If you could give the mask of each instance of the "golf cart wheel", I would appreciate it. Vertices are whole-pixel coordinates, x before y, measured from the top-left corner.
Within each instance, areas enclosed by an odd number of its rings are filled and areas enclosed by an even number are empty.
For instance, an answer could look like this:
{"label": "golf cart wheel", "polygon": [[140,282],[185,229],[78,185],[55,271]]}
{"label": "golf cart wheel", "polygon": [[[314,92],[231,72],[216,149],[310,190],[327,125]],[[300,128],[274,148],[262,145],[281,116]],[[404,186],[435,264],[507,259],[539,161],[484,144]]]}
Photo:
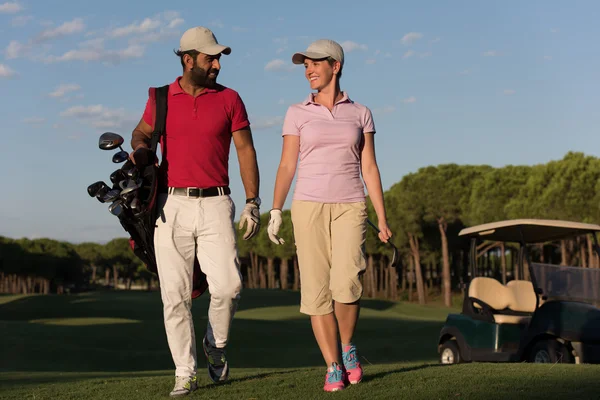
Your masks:
{"label": "golf cart wheel", "polygon": [[535,363],[573,363],[573,356],[566,345],[554,339],[548,339],[544,340],[538,341],[532,349],[530,355],[530,362]]}
{"label": "golf cart wheel", "polygon": [[459,364],[461,361],[460,353],[459,349],[455,340],[448,340],[442,344],[440,351],[440,360],[441,364]]}

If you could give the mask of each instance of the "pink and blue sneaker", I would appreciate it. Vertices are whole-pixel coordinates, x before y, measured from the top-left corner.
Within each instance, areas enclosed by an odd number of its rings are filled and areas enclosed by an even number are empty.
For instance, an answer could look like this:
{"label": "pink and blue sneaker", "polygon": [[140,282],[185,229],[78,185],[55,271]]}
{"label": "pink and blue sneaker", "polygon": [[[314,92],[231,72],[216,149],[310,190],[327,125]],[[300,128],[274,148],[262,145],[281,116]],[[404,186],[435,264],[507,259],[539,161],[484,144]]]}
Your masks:
{"label": "pink and blue sneaker", "polygon": [[334,362],[327,370],[324,387],[324,391],[329,392],[337,391],[345,389],[345,384],[344,373],[342,369],[338,363]]}
{"label": "pink and blue sneaker", "polygon": [[358,360],[356,348],[353,344],[349,344],[344,346],[342,350],[342,356],[344,367],[346,371],[347,378],[350,384],[358,384],[362,380],[363,374],[363,370],[361,365]]}

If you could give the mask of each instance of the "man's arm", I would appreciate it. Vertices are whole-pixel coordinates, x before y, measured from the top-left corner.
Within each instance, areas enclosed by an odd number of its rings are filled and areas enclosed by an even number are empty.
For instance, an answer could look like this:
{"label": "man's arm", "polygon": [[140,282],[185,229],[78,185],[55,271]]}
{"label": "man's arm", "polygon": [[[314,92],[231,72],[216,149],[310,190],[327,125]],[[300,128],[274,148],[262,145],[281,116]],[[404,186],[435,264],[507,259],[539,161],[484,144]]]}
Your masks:
{"label": "man's arm", "polygon": [[132,133],[131,145],[133,150],[134,151],[141,147],[149,148],[151,140],[153,130],[151,126],[146,123],[142,117],[138,124]]}
{"label": "man's arm", "polygon": [[245,190],[246,198],[253,198],[259,196],[259,174],[256,153],[253,142],[251,131],[249,127],[233,132],[233,140],[237,151],[237,155],[239,163],[241,177]]}

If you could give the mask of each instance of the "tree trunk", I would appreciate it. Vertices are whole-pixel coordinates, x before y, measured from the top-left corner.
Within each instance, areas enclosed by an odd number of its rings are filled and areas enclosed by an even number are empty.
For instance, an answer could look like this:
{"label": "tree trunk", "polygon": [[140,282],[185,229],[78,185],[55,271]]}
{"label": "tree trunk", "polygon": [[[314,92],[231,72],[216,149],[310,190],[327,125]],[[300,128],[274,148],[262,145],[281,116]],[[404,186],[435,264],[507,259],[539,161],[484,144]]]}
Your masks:
{"label": "tree trunk", "polygon": [[108,286],[110,282],[110,270],[107,266],[105,269],[105,286]]}
{"label": "tree trunk", "polygon": [[280,286],[282,290],[287,290],[288,288],[288,261],[290,261],[286,258],[282,258],[284,259],[281,259],[280,270]]}
{"label": "tree trunk", "polygon": [[297,257],[293,257],[294,278],[293,290],[295,291],[299,290],[300,286],[299,268],[298,263]]}
{"label": "tree trunk", "polygon": [[132,282],[132,278],[130,277],[129,276],[126,280],[126,286],[127,290],[131,290]]}
{"label": "tree trunk", "polygon": [[507,273],[506,252],[505,244],[501,243],[500,247],[501,251],[501,259],[502,279],[502,283],[505,284],[507,283]]}
{"label": "tree trunk", "polygon": [[421,268],[419,248],[419,241],[417,237],[409,233],[409,240],[411,249],[414,259],[414,266],[417,292],[419,304],[423,305],[425,302],[424,285],[422,273]]}
{"label": "tree trunk", "polygon": [[560,241],[561,251],[561,266],[566,266],[568,265],[567,254],[567,245],[566,240],[562,240]]}
{"label": "tree trunk", "polygon": [[259,287],[262,289],[266,289],[267,287],[267,278],[264,266],[264,264],[261,259],[261,261],[259,261]]}
{"label": "tree trunk", "polygon": [[113,265],[113,281],[114,289],[117,290],[118,288],[118,279],[119,273],[116,265]]}
{"label": "tree trunk", "polygon": [[589,262],[589,267],[592,268],[596,268],[595,261],[593,246],[592,240],[590,235],[586,235],[587,241],[588,256]]}
{"label": "tree trunk", "polygon": [[412,255],[412,251],[411,254],[409,262],[409,271],[408,271],[406,280],[408,281],[408,302],[412,302],[413,295],[414,267],[414,258]]}
{"label": "tree trunk", "polygon": [[271,289],[275,288],[275,277],[274,260],[272,257],[268,257],[270,258],[267,258],[267,286],[270,290]]}
{"label": "tree trunk", "polygon": [[588,264],[586,258],[586,252],[585,245],[584,241],[580,239],[579,243],[580,255],[580,266],[584,267],[582,268],[587,268],[588,266]]}
{"label": "tree trunk", "polygon": [[438,220],[438,227],[440,232],[442,245],[443,265],[442,275],[443,275],[444,298],[444,302],[447,307],[451,307],[452,305],[451,278],[449,261],[448,250],[448,244],[446,232],[447,228],[447,224],[443,218],[438,219]]}
{"label": "tree trunk", "polygon": [[94,284],[96,283],[97,271],[97,266],[94,264],[92,264],[92,270],[91,283]]}

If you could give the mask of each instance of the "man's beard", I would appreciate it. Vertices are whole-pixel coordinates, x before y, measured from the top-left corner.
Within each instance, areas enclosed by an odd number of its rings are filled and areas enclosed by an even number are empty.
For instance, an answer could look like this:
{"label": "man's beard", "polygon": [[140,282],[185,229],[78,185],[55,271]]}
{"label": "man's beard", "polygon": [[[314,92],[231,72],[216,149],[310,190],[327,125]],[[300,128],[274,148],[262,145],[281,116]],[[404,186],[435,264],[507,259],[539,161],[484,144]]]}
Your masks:
{"label": "man's beard", "polygon": [[[191,81],[198,87],[213,88],[217,85],[216,83],[216,79],[218,75],[219,71],[215,69],[211,69],[207,71],[197,65],[193,65],[195,66],[189,71],[191,72],[190,77]],[[211,73],[216,75],[213,77],[208,76]]]}

